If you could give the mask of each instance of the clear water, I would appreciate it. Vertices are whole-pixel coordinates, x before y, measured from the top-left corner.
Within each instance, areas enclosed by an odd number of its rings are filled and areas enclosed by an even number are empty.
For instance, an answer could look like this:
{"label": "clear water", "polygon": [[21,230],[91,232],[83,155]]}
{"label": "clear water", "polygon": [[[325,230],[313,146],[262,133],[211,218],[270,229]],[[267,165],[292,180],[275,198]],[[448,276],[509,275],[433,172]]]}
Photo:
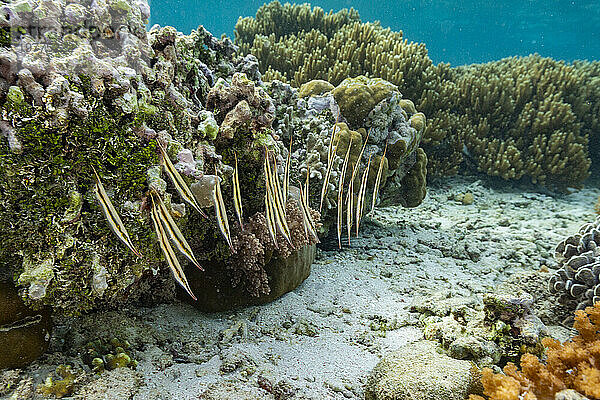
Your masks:
{"label": "clear water", "polygon": [[[434,62],[448,62],[455,65],[490,61],[513,55],[526,55],[536,52],[544,56],[570,61],[576,59],[600,59],[600,0],[573,1],[559,0],[511,0],[507,1],[455,0],[378,0],[323,0],[310,3],[327,10],[353,7],[358,10],[363,21],[380,20],[383,26],[388,26],[395,30],[402,30],[407,40],[425,43]],[[263,1],[229,0],[152,0],[151,4],[152,14],[150,24],[171,25],[186,33],[202,24],[216,36],[225,33],[232,37],[235,24],[239,16],[254,16]]]}

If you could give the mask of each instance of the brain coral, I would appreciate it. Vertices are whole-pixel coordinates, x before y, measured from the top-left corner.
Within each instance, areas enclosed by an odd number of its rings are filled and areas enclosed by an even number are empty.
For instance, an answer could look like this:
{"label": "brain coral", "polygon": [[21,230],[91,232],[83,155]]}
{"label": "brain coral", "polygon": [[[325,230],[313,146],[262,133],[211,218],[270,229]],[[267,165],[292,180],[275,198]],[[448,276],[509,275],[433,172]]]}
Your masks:
{"label": "brain coral", "polygon": [[573,309],[581,310],[588,306],[592,305],[600,300],[600,216],[595,221],[582,226],[578,233],[565,239],[558,244],[555,251],[555,257],[560,267],[549,281],[549,292],[560,294],[559,301],[568,305]]}

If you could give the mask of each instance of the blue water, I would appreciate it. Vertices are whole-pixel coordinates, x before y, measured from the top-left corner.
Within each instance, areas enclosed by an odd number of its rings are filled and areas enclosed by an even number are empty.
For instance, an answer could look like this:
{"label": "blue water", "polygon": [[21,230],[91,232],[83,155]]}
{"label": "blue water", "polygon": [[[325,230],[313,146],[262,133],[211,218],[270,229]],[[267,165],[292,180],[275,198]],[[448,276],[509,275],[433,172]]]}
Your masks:
{"label": "blue water", "polygon": [[[525,55],[536,52],[542,55],[564,60],[583,59],[600,59],[600,0],[575,1],[553,0],[494,0],[490,1],[458,0],[378,0],[323,0],[311,2],[327,10],[353,7],[358,10],[363,21],[380,20],[383,26],[403,31],[406,39],[425,43],[434,62],[444,61],[456,65],[493,60],[512,55]],[[150,24],[171,25],[185,33],[201,24],[218,37],[223,33],[232,36],[235,24],[239,16],[254,16],[263,1],[235,0],[150,0],[152,13]]]}

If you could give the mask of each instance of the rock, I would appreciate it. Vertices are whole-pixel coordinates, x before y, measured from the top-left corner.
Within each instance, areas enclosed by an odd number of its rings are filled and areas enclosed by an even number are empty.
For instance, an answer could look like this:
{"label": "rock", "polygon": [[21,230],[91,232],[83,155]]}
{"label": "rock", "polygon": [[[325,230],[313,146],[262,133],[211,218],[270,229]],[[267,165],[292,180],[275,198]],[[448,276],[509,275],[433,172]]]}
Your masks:
{"label": "rock", "polygon": [[384,357],[374,369],[368,379],[365,391],[365,400],[400,400],[425,399],[448,400],[464,400],[470,394],[477,394],[481,392],[477,370],[471,362],[456,360],[437,352],[437,342],[423,340],[408,345]]}
{"label": "rock", "polygon": [[265,266],[269,281],[270,293],[255,298],[244,291],[232,286],[229,278],[221,272],[226,268],[221,265],[205,265],[205,272],[194,269],[185,270],[191,289],[197,295],[198,301],[191,301],[187,295],[180,290],[181,297],[202,311],[215,312],[229,310],[241,307],[268,303],[293,290],[298,286],[309,276],[311,267],[316,253],[316,245],[302,247],[286,259],[276,258],[270,260]]}
{"label": "rock", "polygon": [[0,369],[25,367],[46,351],[50,340],[51,324],[50,310],[46,309],[39,311],[30,310],[23,302],[14,286],[8,283],[0,282],[0,350]]}

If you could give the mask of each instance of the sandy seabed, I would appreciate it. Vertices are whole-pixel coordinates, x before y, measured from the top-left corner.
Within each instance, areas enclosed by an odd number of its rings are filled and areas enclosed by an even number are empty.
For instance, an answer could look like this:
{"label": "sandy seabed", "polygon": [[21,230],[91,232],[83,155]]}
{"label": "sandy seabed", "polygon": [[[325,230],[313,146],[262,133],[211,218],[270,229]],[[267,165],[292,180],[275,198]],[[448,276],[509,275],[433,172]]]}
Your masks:
{"label": "sandy seabed", "polygon": [[[59,364],[83,365],[75,350],[99,335],[114,333],[132,344],[132,357],[139,362],[137,369],[122,368],[104,373],[91,380],[85,373],[74,398],[93,399],[328,399],[362,398],[364,383],[369,373],[384,354],[423,337],[417,317],[408,310],[413,298],[441,290],[448,290],[458,296],[481,295],[517,273],[556,266],[552,256],[555,245],[565,236],[575,233],[579,226],[595,218],[594,205],[600,193],[597,181],[569,194],[542,192],[535,188],[487,178],[459,176],[430,183],[427,197],[421,206],[411,209],[392,207],[378,209],[362,223],[360,236],[342,250],[319,250],[309,278],[297,289],[270,304],[226,313],[205,314],[184,303],[101,313],[62,322],[57,326],[50,351],[20,375],[21,394],[38,384]],[[465,206],[460,199],[466,193],[473,193],[474,203]]]}

